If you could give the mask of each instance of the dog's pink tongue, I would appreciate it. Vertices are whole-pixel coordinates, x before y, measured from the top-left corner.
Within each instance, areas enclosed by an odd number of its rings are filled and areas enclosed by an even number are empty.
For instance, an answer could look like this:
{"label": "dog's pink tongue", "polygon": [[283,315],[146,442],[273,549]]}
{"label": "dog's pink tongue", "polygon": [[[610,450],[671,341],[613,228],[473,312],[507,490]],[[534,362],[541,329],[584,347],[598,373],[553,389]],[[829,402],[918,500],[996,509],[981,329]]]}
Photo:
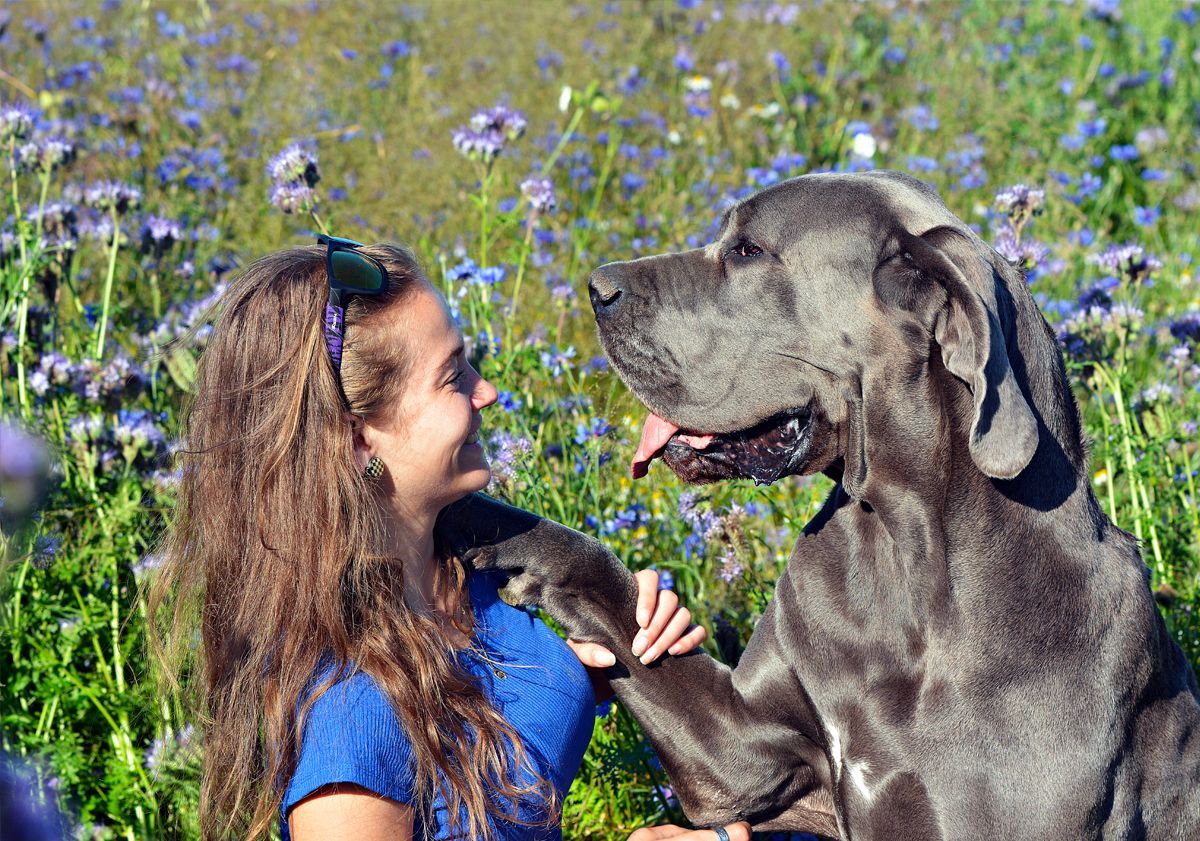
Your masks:
{"label": "dog's pink tongue", "polygon": [[649,463],[660,454],[673,434],[679,431],[679,427],[656,415],[651,413],[644,424],[640,441],[631,463],[631,474],[635,480],[647,475]]}

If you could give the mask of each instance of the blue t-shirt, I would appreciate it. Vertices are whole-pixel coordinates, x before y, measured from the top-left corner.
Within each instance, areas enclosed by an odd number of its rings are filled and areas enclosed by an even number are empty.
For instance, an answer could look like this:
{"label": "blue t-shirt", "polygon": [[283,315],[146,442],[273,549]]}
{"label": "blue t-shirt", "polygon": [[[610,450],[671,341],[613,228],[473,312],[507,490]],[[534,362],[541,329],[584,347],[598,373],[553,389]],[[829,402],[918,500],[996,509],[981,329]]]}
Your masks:
{"label": "blue t-shirt", "polygon": [[[565,643],[542,621],[501,601],[497,592],[497,574],[489,572],[471,572],[469,590],[476,623],[475,642],[491,664],[464,652],[461,663],[479,678],[485,695],[518,733],[535,769],[555,786],[561,804],[579,768],[594,727],[595,697],[587,672]],[[315,703],[305,723],[297,767],[286,788],[281,808],[282,841],[290,841],[287,814],[294,805],[321,787],[333,783],[353,783],[398,802],[413,805],[413,767],[410,741],[385,696],[368,674],[358,672],[328,688]],[[508,841],[529,841],[561,838],[561,827],[535,827],[495,822],[496,837]],[[429,838],[448,838],[447,806],[440,796],[435,801]],[[419,810],[415,811],[414,838],[422,838],[425,830]],[[534,814],[527,805],[522,807],[522,818]]]}

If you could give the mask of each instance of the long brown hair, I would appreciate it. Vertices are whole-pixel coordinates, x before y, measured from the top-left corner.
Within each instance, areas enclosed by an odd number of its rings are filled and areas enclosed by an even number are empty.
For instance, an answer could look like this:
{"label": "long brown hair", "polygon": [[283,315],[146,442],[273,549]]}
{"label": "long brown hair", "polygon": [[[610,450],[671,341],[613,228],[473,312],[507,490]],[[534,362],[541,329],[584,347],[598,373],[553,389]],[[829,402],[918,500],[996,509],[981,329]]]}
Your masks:
{"label": "long brown hair", "polygon": [[[376,551],[385,544],[380,503],[354,463],[351,434],[321,332],[327,284],[323,248],[284,250],[257,260],[230,284],[198,366],[196,385],[182,415],[182,476],[173,523],[162,544],[166,563],[151,592],[152,646],[173,688],[187,687],[202,719],[205,748],[199,819],[205,839],[266,836],[280,806],[284,787],[296,767],[304,718],[319,695],[353,668],[369,673],[389,700],[413,744],[415,808],[428,818],[437,793],[447,801],[451,832],[487,838],[489,816],[515,821],[520,800],[539,800],[547,824],[558,817],[554,789],[533,767],[519,737],[455,659],[450,628],[471,635],[466,569],[457,558],[441,552],[434,588],[451,619],[405,606],[403,564]],[[391,285],[384,296],[349,298],[341,376],[351,411],[370,421],[397,404],[413,355],[379,326],[424,278],[413,255],[399,246],[379,245],[363,249],[387,267]],[[330,661],[330,676],[314,689],[313,680]],[[191,653],[195,624],[200,628],[199,650]],[[519,768],[529,770],[532,783],[518,782]]]}

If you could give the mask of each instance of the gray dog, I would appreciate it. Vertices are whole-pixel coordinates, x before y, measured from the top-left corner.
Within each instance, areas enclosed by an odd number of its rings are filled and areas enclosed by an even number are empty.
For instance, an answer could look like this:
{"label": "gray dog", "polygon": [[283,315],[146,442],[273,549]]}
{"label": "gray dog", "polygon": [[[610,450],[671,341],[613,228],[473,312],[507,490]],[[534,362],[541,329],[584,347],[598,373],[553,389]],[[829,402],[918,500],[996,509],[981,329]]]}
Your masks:
{"label": "gray dog", "polygon": [[727,211],[716,241],[703,249],[603,266],[591,276],[590,291],[602,343],[620,376],[651,411],[633,464],[636,476],[658,455],[688,482],[747,477],[763,482],[822,471],[839,482],[800,539],[736,670],[698,654],[644,667],[628,651],[636,589],[623,565],[592,538],[479,496],[453,511],[473,563],[508,569],[513,597],[545,607],[574,637],[604,643],[619,656],[612,685],[651,738],[690,820],[705,826],[746,818],[758,829],[798,829],[846,839],[1200,839],[1200,707],[1196,679],[1157,610],[1135,540],[1104,517],[1091,490],[1080,420],[1055,339],[1018,273],[949,212],[931,188],[905,175],[884,173],[803,176],[765,189]]}

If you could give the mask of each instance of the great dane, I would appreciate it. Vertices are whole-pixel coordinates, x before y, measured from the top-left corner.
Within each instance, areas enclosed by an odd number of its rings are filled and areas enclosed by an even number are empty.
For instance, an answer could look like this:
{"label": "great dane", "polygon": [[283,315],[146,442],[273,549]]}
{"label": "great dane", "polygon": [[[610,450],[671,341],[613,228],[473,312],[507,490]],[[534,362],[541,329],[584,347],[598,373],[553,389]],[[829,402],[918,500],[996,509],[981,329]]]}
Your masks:
{"label": "great dane", "polygon": [[797,829],[845,839],[1200,839],[1200,705],[1195,677],[1157,610],[1135,539],[1109,522],[1093,496],[1080,420],[1056,341],[1019,273],[951,213],[929,186],[899,173],[811,174],[773,185],[729,208],[713,244],[686,252],[604,265],[590,276],[590,293],[602,343],[618,374],[651,411],[633,465],[636,476],[657,456],[690,483],[746,476],[762,482],[820,471],[838,481],[819,514],[806,526],[738,665],[732,670],[703,655],[671,658],[647,668],[630,654],[636,588],[619,560],[591,538],[477,495],[454,510],[462,551],[474,564],[508,569],[513,598],[545,607],[576,638],[603,643],[618,655],[612,685],[647,732],[691,821],[703,826],[746,818],[758,829]]}

